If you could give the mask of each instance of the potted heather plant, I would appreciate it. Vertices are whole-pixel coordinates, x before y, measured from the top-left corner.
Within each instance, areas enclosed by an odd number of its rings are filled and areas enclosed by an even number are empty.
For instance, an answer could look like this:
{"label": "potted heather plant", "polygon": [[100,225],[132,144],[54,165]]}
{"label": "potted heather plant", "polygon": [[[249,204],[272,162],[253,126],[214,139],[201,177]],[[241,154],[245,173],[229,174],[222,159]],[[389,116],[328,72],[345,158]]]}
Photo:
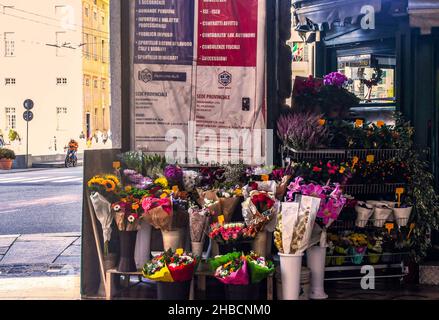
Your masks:
{"label": "potted heather plant", "polygon": [[4,148],[0,148],[0,170],[10,170],[16,157],[14,151],[9,149]]}
{"label": "potted heather plant", "polygon": [[300,112],[301,113],[292,113],[281,116],[277,122],[278,136],[283,142],[284,147],[299,151],[307,151],[322,147],[328,142],[329,135],[329,131],[322,120],[322,115],[312,113],[308,112],[304,113]]}

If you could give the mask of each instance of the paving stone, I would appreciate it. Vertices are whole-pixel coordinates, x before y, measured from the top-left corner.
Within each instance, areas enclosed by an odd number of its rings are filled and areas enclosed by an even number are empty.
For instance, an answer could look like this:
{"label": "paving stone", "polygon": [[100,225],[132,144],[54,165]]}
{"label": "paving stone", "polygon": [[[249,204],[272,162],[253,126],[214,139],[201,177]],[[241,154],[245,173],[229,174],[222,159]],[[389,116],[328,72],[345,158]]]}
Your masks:
{"label": "paving stone", "polygon": [[80,268],[81,260],[80,256],[61,256],[57,258],[54,263],[58,265],[66,265],[71,266],[74,268]]}
{"label": "paving stone", "polygon": [[72,244],[75,245],[81,246],[81,237],[80,237]]}
{"label": "paving stone", "polygon": [[13,242],[17,239],[17,236],[10,236],[4,237],[6,236],[1,237],[0,235],[0,248],[3,247],[7,247],[11,246]]}
{"label": "paving stone", "polygon": [[47,239],[31,241],[19,241],[17,240],[0,262],[0,265],[15,264],[35,264],[52,263],[63,250],[71,244],[72,238],[61,237],[60,238],[48,240]]}
{"label": "paving stone", "polygon": [[81,247],[77,245],[72,245],[66,249],[62,254],[61,256],[80,256],[81,254]]}
{"label": "paving stone", "polygon": [[2,247],[0,245],[0,255],[3,255],[8,251],[9,247],[10,246]]}

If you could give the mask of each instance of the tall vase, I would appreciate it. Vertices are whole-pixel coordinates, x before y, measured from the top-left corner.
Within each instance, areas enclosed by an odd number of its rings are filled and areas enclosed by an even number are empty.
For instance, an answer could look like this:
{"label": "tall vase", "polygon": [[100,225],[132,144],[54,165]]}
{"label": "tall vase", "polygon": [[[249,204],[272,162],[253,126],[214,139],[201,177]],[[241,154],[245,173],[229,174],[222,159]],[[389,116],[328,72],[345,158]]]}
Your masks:
{"label": "tall vase", "polygon": [[202,258],[203,251],[204,245],[204,241],[200,242],[191,242],[192,253],[194,256]]}
{"label": "tall vase", "polygon": [[298,255],[290,254],[285,254],[279,253],[280,259],[281,272],[282,284],[282,300],[299,300],[300,294],[300,288],[302,264],[302,260],[303,254],[296,254]]}
{"label": "tall vase", "polygon": [[180,248],[183,248],[184,244],[183,242],[184,238],[183,230],[181,229],[177,229],[169,231],[162,230],[163,243],[164,251],[171,249],[174,251]]}
{"label": "tall vase", "polygon": [[121,231],[120,234],[120,258],[118,268],[118,272],[136,272],[137,270],[134,255],[137,235],[137,231]]}
{"label": "tall vase", "polygon": [[137,269],[142,269],[145,264],[150,260],[151,250],[151,237],[152,227],[149,223],[143,222],[140,229],[137,234],[136,244],[135,249],[135,260]]}
{"label": "tall vase", "polygon": [[311,282],[310,299],[317,300],[327,299],[328,295],[325,293],[324,286],[325,265],[326,259],[326,247],[314,246],[307,250],[307,265],[311,272]]}
{"label": "tall vase", "polygon": [[269,233],[265,231],[260,231],[252,243],[252,250],[257,254],[263,257],[267,257],[267,255],[271,252],[268,252],[268,244],[267,244],[269,237]]}

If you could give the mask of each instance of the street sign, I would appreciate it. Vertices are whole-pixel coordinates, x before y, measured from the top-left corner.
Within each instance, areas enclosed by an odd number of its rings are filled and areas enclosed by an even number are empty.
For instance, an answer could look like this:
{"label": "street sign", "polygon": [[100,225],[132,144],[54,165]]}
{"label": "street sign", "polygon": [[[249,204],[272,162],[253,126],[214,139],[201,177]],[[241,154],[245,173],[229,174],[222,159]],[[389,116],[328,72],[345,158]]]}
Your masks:
{"label": "street sign", "polygon": [[29,122],[33,120],[34,116],[33,112],[28,110],[24,112],[23,117],[26,122]]}
{"label": "street sign", "polygon": [[26,110],[30,110],[33,109],[34,105],[34,102],[30,99],[28,99],[24,101],[23,105]]}

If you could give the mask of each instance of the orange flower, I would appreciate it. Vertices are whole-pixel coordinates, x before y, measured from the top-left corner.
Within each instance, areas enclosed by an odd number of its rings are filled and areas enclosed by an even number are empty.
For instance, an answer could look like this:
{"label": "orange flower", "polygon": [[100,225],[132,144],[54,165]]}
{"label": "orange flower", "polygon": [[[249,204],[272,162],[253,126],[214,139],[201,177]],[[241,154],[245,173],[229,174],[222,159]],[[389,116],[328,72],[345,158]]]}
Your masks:
{"label": "orange flower", "polygon": [[326,124],[326,120],[324,119],[319,119],[319,124],[320,126],[324,126]]}
{"label": "orange flower", "polygon": [[136,203],[132,205],[132,209],[134,210],[138,210],[140,206],[138,205],[140,204]]}

